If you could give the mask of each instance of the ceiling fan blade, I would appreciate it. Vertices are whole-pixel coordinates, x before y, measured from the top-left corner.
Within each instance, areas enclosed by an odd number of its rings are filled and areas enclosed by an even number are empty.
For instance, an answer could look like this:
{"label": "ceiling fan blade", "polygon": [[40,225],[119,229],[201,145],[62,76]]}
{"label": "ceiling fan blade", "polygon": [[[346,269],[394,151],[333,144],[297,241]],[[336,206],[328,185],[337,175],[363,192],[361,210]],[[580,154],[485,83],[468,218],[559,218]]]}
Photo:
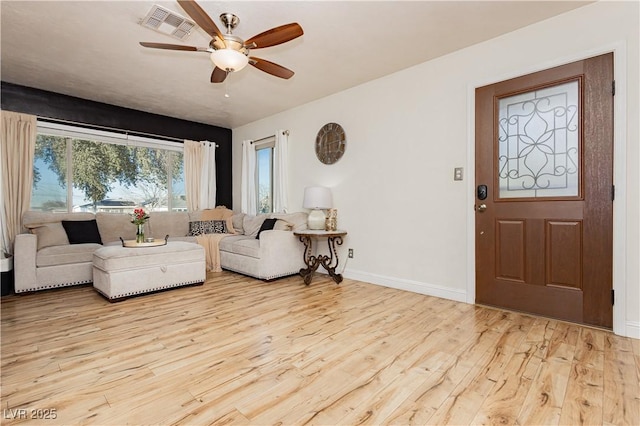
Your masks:
{"label": "ceiling fan blade", "polygon": [[213,38],[217,37],[224,42],[224,36],[206,12],[193,0],[177,0],[178,2],[188,15],[206,32]]}
{"label": "ceiling fan blade", "polygon": [[224,70],[220,69],[222,68],[215,67],[211,75],[211,83],[219,83],[223,82],[226,78],[228,73]]}
{"label": "ceiling fan blade", "polygon": [[191,46],[172,44],[161,43],[147,42],[140,42],[140,45],[149,48],[163,49],[172,50],[192,51],[196,51],[200,50],[197,47]]}
{"label": "ceiling fan blade", "polygon": [[249,63],[253,66],[269,74],[285,79],[291,78],[294,74],[294,72],[282,66],[266,60],[254,57],[249,57]]}
{"label": "ceiling fan blade", "polygon": [[287,42],[303,35],[303,30],[299,24],[295,23],[288,24],[273,28],[257,35],[249,39],[245,42],[245,46],[252,48],[263,48],[273,46]]}

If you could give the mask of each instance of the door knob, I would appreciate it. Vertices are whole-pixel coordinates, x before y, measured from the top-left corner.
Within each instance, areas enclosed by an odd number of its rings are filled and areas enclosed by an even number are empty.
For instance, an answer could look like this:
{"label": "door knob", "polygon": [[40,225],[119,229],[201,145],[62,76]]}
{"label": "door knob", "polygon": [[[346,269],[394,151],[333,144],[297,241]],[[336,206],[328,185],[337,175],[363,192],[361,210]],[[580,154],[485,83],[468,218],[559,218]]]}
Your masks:
{"label": "door knob", "polygon": [[484,212],[485,211],[487,207],[486,204],[480,204],[480,205],[476,207],[476,211],[480,212]]}

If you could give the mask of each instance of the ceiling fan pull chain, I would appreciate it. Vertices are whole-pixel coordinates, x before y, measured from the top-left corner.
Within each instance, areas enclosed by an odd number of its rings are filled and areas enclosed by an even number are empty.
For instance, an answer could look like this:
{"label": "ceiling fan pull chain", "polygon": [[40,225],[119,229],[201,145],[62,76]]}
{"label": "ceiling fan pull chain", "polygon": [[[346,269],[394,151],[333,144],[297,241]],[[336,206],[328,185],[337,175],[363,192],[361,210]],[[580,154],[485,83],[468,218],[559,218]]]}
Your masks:
{"label": "ceiling fan pull chain", "polygon": [[[229,90],[229,79],[227,78],[225,78],[224,83],[224,97],[226,98],[230,98]],[[229,71],[227,71],[227,76],[228,78]]]}

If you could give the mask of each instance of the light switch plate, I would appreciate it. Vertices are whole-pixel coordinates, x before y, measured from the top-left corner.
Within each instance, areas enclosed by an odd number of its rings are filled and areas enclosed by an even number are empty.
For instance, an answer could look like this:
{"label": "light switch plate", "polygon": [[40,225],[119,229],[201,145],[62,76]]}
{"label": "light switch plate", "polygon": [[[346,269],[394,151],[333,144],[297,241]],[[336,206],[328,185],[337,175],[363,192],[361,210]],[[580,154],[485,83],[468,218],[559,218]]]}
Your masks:
{"label": "light switch plate", "polygon": [[462,181],[463,179],[463,167],[458,167],[454,168],[454,181]]}

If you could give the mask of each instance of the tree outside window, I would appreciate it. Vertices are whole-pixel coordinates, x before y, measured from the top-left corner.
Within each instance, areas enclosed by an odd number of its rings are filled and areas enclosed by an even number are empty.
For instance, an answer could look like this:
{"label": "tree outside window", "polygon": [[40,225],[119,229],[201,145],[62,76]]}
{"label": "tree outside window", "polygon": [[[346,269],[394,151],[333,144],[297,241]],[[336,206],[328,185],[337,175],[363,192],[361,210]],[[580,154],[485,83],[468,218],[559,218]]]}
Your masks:
{"label": "tree outside window", "polygon": [[100,211],[131,212],[135,206],[143,206],[149,210],[176,210],[185,209],[183,163],[182,152],[164,149],[139,146],[133,146],[67,137],[38,134],[34,162],[34,180],[31,204],[31,209],[49,211]]}

